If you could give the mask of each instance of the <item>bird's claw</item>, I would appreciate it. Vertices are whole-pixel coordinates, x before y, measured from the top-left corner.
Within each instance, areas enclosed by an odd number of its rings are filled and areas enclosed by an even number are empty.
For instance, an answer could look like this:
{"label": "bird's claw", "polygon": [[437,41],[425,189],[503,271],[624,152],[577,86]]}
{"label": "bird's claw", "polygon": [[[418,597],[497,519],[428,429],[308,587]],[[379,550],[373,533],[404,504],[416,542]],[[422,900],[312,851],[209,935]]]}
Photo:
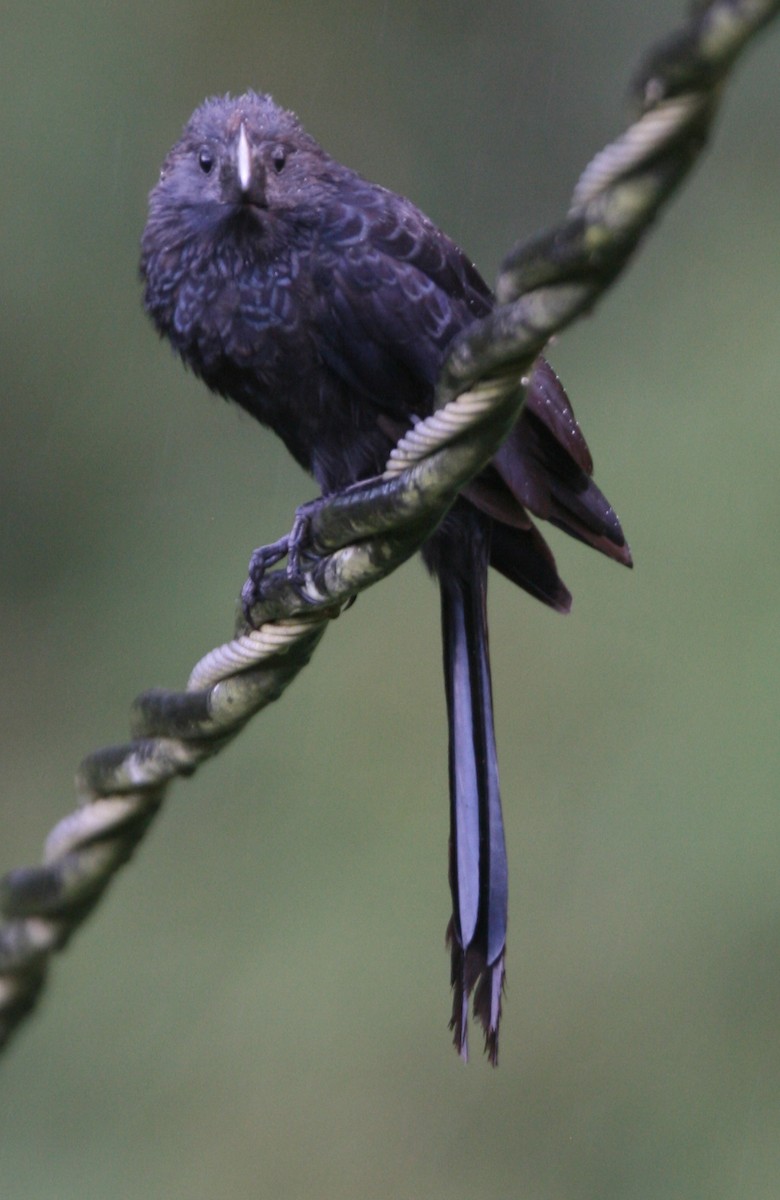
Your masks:
{"label": "bird's claw", "polygon": [[267,571],[288,554],[290,537],[286,536],[273,543],[256,548],[251,555],[248,570],[248,576],[242,588],[241,599],[244,614],[248,619],[251,608],[259,600],[261,585]]}
{"label": "bird's claw", "polygon": [[309,539],[309,527],[312,510],[318,502],[314,501],[297,509],[292,530],[289,534],[275,542],[255,549],[251,557],[248,570],[248,577],[241,591],[241,602],[245,617],[249,619],[252,607],[260,600],[262,583],[267,571],[283,558],[287,557],[286,576],[293,585],[301,587],[305,574],[301,559],[305,556]]}
{"label": "bird's claw", "polygon": [[309,542],[310,522],[312,509],[317,502],[299,507],[296,511],[292,530],[288,537],[288,561],[287,570],[288,578],[294,583],[299,584],[303,581],[304,572],[301,561]]}

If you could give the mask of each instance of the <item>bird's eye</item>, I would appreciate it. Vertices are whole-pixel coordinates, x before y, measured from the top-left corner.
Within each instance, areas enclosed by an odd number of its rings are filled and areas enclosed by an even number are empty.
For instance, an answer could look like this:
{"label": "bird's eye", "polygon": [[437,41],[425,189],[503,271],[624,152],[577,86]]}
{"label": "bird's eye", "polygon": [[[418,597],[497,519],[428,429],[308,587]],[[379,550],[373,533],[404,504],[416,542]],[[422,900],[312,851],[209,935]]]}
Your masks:
{"label": "bird's eye", "polygon": [[198,157],[198,164],[203,173],[209,175],[214,165],[214,157],[212,153],[209,149],[204,147],[199,150]]}
{"label": "bird's eye", "polygon": [[284,167],[287,159],[287,155],[285,149],[279,145],[272,151],[272,163],[274,168],[277,173],[280,173]]}

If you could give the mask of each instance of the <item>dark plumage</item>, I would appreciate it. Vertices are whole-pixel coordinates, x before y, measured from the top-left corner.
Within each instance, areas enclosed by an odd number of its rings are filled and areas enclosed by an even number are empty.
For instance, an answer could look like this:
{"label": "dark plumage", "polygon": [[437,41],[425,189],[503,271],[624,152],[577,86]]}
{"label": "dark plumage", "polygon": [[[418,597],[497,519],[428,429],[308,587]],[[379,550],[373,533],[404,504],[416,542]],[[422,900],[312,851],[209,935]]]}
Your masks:
{"label": "dark plumage", "polygon": [[[367,181],[327,155],[292,113],[280,109],[269,96],[250,94],[208,100],[196,111],[166,160],[150,201],[141,262],[147,312],[184,360],[214,390],[233,399],[280,436],[292,454],[327,493],[381,472],[393,443],[414,418],[431,412],[436,378],[453,336],[493,308],[492,294],[464,253],[408,200]],[[471,992],[492,1062],[497,1056],[507,917],[506,863],[493,724],[485,606],[488,563],[551,607],[566,612],[571,602],[548,547],[528,515],[529,510],[621,562],[631,561],[617,516],[591,479],[592,461],[562,386],[542,358],[535,366],[524,412],[490,467],[470,485],[423,552],[440,585],[450,746],[452,920],[448,932],[452,955],[454,1041],[467,1054],[467,1011]]]}

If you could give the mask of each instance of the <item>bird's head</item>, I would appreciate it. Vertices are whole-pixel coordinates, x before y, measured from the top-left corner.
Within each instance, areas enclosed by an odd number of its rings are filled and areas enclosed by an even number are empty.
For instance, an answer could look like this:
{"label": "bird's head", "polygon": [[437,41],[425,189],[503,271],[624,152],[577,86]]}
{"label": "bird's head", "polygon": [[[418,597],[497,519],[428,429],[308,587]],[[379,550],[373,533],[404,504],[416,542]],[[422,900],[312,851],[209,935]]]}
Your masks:
{"label": "bird's head", "polygon": [[276,105],[270,96],[249,92],[235,99],[229,96],[209,99],[194,112],[177,143],[165,159],[159,181],[150,196],[150,216],[172,207],[183,217],[187,208],[216,222],[233,219],[263,221],[264,215],[302,207],[311,202],[312,195],[327,187],[331,160],[303,129],[295,114]]}

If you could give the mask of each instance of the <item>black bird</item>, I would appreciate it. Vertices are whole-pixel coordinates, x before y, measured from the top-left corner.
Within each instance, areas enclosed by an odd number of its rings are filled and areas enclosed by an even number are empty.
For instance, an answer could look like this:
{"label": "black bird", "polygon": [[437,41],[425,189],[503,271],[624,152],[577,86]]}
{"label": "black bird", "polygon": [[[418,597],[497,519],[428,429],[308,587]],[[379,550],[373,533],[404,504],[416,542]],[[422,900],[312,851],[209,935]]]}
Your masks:
{"label": "black bird", "polygon": [[[495,305],[492,293],[464,253],[408,200],[361,177],[329,156],[298,122],[267,95],[211,98],[196,110],[169,154],[150,199],[141,257],[146,309],[161,334],[211,389],[236,401],[281,437],[290,452],[327,493],[381,473],[393,444],[414,419],[431,413],[437,375],[453,337]],[[451,811],[450,872],[453,912],[448,931],[452,960],[454,1043],[467,1058],[467,1015],[471,992],[491,1061],[497,1061],[507,919],[507,870],[494,734],[485,604],[488,564],[559,612],[569,610],[571,597],[558,575],[552,555],[527,510],[628,566],[631,556],[615,513],[591,479],[593,463],[567,397],[549,364],[540,358],[535,365],[522,414],[494,461],[460,498],[422,553],[440,583],[449,742]]]}

